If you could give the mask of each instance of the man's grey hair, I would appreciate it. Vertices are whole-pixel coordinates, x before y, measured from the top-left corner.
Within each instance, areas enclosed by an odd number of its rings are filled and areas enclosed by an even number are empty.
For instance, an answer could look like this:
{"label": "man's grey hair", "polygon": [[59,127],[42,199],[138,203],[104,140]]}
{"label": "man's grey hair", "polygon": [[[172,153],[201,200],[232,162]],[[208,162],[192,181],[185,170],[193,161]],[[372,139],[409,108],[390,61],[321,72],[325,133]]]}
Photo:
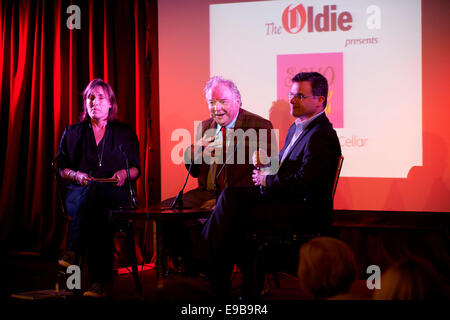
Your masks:
{"label": "man's grey hair", "polygon": [[212,76],[206,84],[204,89],[205,95],[209,92],[211,88],[220,84],[225,84],[233,93],[235,97],[235,98],[239,99],[240,105],[242,105],[240,92],[239,91],[236,85],[232,80],[226,79],[221,76]]}

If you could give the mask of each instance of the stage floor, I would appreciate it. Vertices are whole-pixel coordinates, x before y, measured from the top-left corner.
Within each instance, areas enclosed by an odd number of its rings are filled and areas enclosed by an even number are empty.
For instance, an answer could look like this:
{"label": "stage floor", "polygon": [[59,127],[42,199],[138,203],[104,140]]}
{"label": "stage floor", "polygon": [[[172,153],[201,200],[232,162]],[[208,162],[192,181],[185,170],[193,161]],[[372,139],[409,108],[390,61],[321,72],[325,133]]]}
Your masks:
{"label": "stage floor", "polygon": [[[142,296],[136,293],[132,275],[122,268],[119,274],[115,275],[110,300],[115,301],[127,301],[131,300],[150,301],[211,301],[212,297],[209,284],[206,278],[176,273],[170,273],[164,279],[164,287],[157,290],[155,269],[151,269],[147,267],[141,273]],[[1,272],[5,286],[2,285],[1,300],[14,302],[20,299],[11,298],[11,294],[18,294],[31,291],[54,290],[58,271],[61,270],[56,260],[30,255],[9,256],[1,264]],[[264,300],[308,300],[308,296],[302,293],[298,288],[296,276],[280,274],[280,288],[277,288],[274,281],[270,282],[270,291],[261,298]],[[243,275],[238,271],[234,276],[232,284],[232,299],[237,301],[240,294],[240,287]],[[370,292],[364,286],[364,281],[358,280],[352,288],[354,292],[360,293],[362,297],[370,299]],[[69,296],[65,298],[76,301],[88,298]],[[87,288],[86,279],[82,280],[82,290]]]}

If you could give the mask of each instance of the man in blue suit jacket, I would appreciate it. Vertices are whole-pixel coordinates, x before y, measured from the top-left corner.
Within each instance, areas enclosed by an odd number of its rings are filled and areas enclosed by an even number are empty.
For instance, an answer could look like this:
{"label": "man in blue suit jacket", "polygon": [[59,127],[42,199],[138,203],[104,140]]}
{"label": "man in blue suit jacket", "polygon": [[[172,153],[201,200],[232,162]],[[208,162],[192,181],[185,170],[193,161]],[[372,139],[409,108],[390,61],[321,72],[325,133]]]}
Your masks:
{"label": "man in blue suit jacket", "polygon": [[324,232],[331,226],[332,206],[331,194],[337,166],[337,160],[341,153],[339,141],[335,131],[324,112],[327,103],[328,87],[327,81],[319,72],[298,73],[293,79],[289,99],[292,115],[296,118],[295,122],[290,128],[279,156],[280,165],[278,171],[273,173],[266,173],[262,170],[255,170],[253,176],[254,187],[228,187],[222,192],[215,209],[202,230],[202,247],[208,261],[212,267],[212,280],[213,290],[220,296],[227,296],[230,290],[232,265],[242,259],[244,238],[246,232],[261,228],[284,233],[294,228],[298,232]]}

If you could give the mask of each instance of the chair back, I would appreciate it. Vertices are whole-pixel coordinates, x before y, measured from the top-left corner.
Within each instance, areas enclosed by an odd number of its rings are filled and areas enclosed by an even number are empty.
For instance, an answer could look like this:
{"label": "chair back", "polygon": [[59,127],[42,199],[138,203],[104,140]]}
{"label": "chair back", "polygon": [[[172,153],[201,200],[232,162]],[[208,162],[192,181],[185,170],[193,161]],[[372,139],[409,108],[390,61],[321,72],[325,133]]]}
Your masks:
{"label": "chair back", "polygon": [[332,203],[334,200],[334,198],[338,183],[338,182],[340,175],[341,170],[344,159],[344,158],[342,155],[338,157],[337,162],[337,168],[335,177],[333,185],[332,194]]}
{"label": "chair back", "polygon": [[59,207],[59,211],[63,216],[66,220],[71,220],[71,218],[68,214],[65,205],[64,200],[64,196],[63,191],[65,187],[61,179],[62,179],[59,173],[56,162],[57,162],[55,158],[51,163],[52,174],[53,173],[55,177],[55,184]]}

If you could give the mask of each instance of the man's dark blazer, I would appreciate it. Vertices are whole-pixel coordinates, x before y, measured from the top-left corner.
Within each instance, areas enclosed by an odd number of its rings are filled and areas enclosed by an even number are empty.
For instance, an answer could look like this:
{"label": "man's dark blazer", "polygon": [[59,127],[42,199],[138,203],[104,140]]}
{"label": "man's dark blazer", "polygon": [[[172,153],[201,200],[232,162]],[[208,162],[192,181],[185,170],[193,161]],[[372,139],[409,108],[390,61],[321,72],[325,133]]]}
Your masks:
{"label": "man's dark blazer", "polygon": [[[225,175],[223,181],[224,185],[220,185],[221,190],[228,186],[249,186],[253,185],[252,178],[252,173],[254,169],[248,150],[248,146],[246,143],[245,150],[245,164],[237,164],[236,157],[233,164],[225,164],[221,175]],[[265,129],[269,130],[267,135],[268,139],[268,147],[270,147],[271,128],[273,129],[271,122],[255,114],[240,108],[235,124],[234,129],[240,129],[244,130],[251,129],[255,129],[258,137],[258,129]],[[202,162],[202,164],[194,164],[190,174],[197,179],[198,177],[199,189],[206,189],[207,183],[208,173],[210,169],[210,165],[206,163]],[[217,123],[211,118],[208,119],[201,122],[201,129],[197,134],[197,139],[203,136],[207,129],[217,129]],[[235,142],[234,146],[237,146],[237,142]],[[190,164],[186,164],[187,169]]]}
{"label": "man's dark blazer", "polygon": [[[331,194],[337,167],[337,160],[341,153],[340,144],[336,133],[325,114],[321,114],[306,127],[290,150],[276,174],[267,176],[265,192],[269,197],[277,201],[294,204],[298,209],[299,219],[303,225],[307,223],[319,227],[331,224],[332,203]],[[295,122],[289,129],[286,137],[284,146],[280,152],[279,157],[280,161],[295,132]]]}

